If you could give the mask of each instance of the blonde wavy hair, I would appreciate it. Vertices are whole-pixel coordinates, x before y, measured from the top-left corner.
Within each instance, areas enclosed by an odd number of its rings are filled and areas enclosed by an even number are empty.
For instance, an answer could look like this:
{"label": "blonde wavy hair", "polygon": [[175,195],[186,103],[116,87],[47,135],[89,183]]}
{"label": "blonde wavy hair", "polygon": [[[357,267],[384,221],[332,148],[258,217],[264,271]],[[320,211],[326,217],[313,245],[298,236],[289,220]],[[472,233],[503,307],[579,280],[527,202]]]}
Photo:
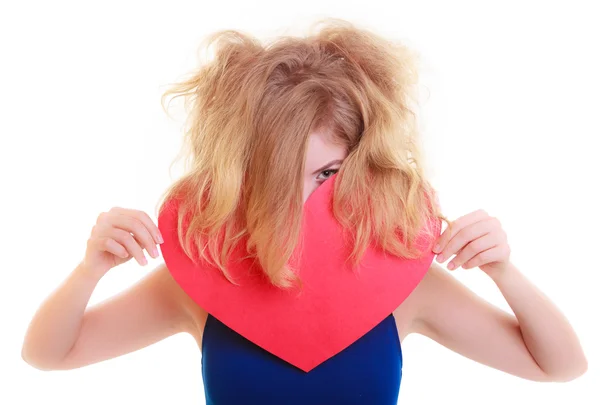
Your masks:
{"label": "blonde wavy hair", "polygon": [[[197,264],[200,258],[219,268],[225,277],[235,283],[227,269],[228,259],[237,245],[244,242],[247,253],[256,260],[272,284],[282,288],[290,287],[298,278],[288,262],[298,243],[302,225],[303,201],[302,195],[304,164],[309,133],[324,128],[348,148],[348,155],[341,166],[334,183],[333,210],[336,219],[352,236],[354,246],[350,258],[357,265],[371,242],[397,257],[416,258],[421,254],[415,244],[418,234],[434,232],[427,225],[434,216],[450,224],[440,212],[434,190],[423,176],[415,113],[417,80],[416,55],[407,47],[343,20],[328,18],[314,22],[306,36],[280,36],[265,45],[251,35],[235,30],[224,30],[213,33],[202,44],[202,49],[214,52],[190,76],[172,86],[163,95],[161,101],[166,113],[165,100],[183,97],[188,115],[182,152],[187,157],[185,174],[168,188],[162,198],[159,211],[173,198],[178,200],[179,240],[186,254]],[[183,229],[184,218],[189,218],[189,225]],[[197,248],[198,255],[192,254],[192,247]]]}

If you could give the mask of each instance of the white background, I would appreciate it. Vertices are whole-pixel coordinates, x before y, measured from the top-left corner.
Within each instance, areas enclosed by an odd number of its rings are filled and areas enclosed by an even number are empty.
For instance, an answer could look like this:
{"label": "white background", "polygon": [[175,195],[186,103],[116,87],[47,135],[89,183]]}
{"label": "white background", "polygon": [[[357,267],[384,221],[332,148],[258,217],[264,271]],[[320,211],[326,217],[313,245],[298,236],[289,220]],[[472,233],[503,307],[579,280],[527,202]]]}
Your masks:
{"label": "white background", "polygon": [[[501,220],[510,239],[513,262],[559,305],[577,330],[590,362],[587,375],[567,384],[543,384],[522,380],[474,363],[420,336],[411,336],[404,341],[404,376],[399,401],[404,404],[458,403],[463,404],[599,404],[599,371],[598,210],[600,78],[598,12],[593,1],[507,1],[499,2],[367,1],[163,1],[111,1],[96,2],[38,1],[3,2],[0,11],[0,134],[2,257],[0,360],[1,404],[119,404],[136,403],[204,404],[199,350],[191,337],[181,334],[132,354],[74,371],[43,372],[26,365],[19,356],[26,325],[44,298],[64,279],[82,257],[87,238],[98,213],[116,205],[146,210],[154,219],[159,195],[179,173],[168,169],[181,140],[181,121],[169,120],[160,108],[160,96],[166,85],[195,67],[197,46],[206,34],[222,28],[239,29],[262,36],[276,36],[289,27],[301,30],[317,17],[338,16],[405,41],[423,54],[423,128],[429,175],[451,220],[481,207]],[[132,261],[110,272],[93,293],[92,304],[129,286],[161,261],[152,259],[145,269]],[[461,281],[494,303],[506,309],[502,296],[478,269],[454,273]]]}

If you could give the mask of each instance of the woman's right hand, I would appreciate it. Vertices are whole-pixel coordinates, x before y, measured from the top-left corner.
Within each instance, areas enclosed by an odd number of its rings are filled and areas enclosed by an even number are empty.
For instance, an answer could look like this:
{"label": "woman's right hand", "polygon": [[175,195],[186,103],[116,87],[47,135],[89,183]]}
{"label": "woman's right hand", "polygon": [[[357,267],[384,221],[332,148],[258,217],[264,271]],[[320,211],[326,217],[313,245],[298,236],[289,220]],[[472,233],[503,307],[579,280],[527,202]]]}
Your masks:
{"label": "woman's right hand", "polygon": [[102,276],[111,269],[135,257],[138,263],[143,266],[147,264],[147,260],[143,252],[143,248],[154,258],[159,257],[157,245],[164,242],[158,228],[145,212],[137,210],[114,207],[107,212],[103,212],[99,215],[88,240],[83,265],[90,271]]}

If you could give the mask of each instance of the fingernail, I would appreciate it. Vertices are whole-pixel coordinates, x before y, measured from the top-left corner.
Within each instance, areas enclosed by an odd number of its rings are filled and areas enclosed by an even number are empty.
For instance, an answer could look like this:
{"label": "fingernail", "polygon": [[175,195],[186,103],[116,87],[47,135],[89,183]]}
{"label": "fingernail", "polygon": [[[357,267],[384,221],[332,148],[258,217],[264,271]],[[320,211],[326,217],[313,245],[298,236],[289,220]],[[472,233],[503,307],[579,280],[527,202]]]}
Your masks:
{"label": "fingernail", "polygon": [[145,256],[143,256],[141,262],[143,266],[144,266],[148,264],[148,262]]}
{"label": "fingernail", "polygon": [[440,251],[440,247],[442,247],[438,244],[434,247],[433,251],[437,253]]}
{"label": "fingernail", "polygon": [[440,263],[442,263],[444,260],[444,256],[442,255],[437,255],[437,256],[436,260]]}
{"label": "fingernail", "polygon": [[158,251],[156,247],[157,246],[153,246],[151,250],[151,254],[153,258],[157,258],[159,256]]}
{"label": "fingernail", "polygon": [[159,232],[157,236],[158,236],[158,239],[159,243],[162,243],[160,244],[164,243],[163,237],[162,236],[160,232]]}
{"label": "fingernail", "polygon": [[449,270],[453,270],[455,267],[454,263],[452,262],[450,262],[447,267],[448,267]]}

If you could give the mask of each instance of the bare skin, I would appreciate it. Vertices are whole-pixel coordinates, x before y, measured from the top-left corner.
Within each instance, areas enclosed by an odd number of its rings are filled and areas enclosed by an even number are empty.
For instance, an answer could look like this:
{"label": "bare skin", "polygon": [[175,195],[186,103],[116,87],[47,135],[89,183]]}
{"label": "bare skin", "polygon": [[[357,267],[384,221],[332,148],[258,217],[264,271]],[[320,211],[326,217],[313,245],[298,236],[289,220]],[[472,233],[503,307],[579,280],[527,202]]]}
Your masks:
{"label": "bare skin", "polygon": [[[561,313],[508,259],[507,245],[499,223],[480,210],[457,219],[454,234],[445,231],[440,238],[443,256],[447,258],[456,253],[453,262],[464,268],[478,267],[493,279],[514,313],[508,313],[486,302],[460,283],[438,264],[434,262],[421,283],[394,313],[401,342],[411,333],[421,334],[470,359],[516,376],[535,381],[569,381],[583,374],[587,368],[587,361],[574,331]],[[141,349],[170,336],[183,332],[192,335],[200,348],[207,313],[188,297],[172,278],[165,264],[159,265],[133,286],[102,302],[88,307],[89,298],[97,284],[108,271],[133,258],[145,267],[144,251],[157,258],[156,246],[162,242],[156,225],[144,212],[117,208],[99,216],[90,236],[84,258],[57,289],[44,301],[34,316],[27,331],[22,350],[22,358],[32,366],[42,370],[74,369],[120,356]],[[304,201],[325,180],[337,171],[346,155],[345,147],[330,143],[322,133],[312,133],[309,142],[304,183]]]}

